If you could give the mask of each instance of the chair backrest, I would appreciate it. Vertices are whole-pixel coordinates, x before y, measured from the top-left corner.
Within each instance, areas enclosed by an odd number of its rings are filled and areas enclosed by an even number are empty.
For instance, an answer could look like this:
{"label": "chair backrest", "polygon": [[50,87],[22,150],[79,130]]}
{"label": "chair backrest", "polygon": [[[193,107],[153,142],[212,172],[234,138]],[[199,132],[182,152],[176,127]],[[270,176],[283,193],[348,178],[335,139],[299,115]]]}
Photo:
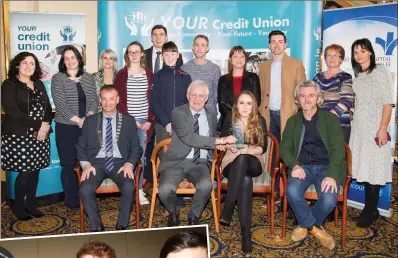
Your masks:
{"label": "chair backrest", "polygon": [[153,184],[156,185],[157,185],[158,181],[158,171],[160,164],[159,152],[162,151],[166,151],[171,143],[171,138],[166,138],[168,139],[163,140],[156,144],[153,150],[151,157],[152,168],[153,176]]}

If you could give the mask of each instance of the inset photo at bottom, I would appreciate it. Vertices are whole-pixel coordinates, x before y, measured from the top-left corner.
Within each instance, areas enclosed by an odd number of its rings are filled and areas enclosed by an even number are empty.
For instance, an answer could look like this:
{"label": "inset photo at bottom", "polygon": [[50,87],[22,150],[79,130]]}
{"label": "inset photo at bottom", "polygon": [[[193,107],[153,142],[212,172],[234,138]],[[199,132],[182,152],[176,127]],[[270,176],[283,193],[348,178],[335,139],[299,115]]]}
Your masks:
{"label": "inset photo at bottom", "polygon": [[206,224],[199,226],[166,228],[142,230],[79,234],[75,235],[52,236],[31,238],[24,238],[4,240],[0,240],[0,257],[5,258],[69,258],[73,257],[80,258],[173,258],[206,258],[210,257],[208,227]]}

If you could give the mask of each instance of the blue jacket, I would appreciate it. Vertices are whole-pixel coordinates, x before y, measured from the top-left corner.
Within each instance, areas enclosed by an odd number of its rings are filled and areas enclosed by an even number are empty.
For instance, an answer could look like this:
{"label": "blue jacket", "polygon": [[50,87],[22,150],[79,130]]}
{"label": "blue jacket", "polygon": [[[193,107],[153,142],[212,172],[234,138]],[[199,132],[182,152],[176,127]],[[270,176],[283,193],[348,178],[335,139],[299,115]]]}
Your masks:
{"label": "blue jacket", "polygon": [[171,123],[171,115],[174,108],[182,105],[188,103],[187,96],[187,90],[191,82],[191,78],[190,75],[184,72],[177,67],[171,67],[164,64],[163,68],[153,75],[153,87],[151,95],[151,100],[150,107],[155,115],[155,121],[165,127],[167,124]]}

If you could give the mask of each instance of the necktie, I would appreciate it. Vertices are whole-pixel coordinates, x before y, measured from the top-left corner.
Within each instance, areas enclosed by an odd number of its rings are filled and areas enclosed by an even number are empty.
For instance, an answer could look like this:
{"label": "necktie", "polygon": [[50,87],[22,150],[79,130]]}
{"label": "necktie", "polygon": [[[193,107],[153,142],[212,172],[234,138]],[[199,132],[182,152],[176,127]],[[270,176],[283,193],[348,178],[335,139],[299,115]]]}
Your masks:
{"label": "necktie", "polygon": [[[194,133],[199,134],[199,124],[198,119],[200,115],[200,113],[199,115],[198,113],[194,115]],[[193,159],[192,158],[193,163],[197,164],[199,160],[200,156],[200,149],[198,148],[194,148],[194,152]]]}
{"label": "necktie", "polygon": [[105,168],[107,171],[111,171],[114,167],[113,156],[113,143],[112,130],[112,126],[111,122],[112,118],[106,118],[107,120],[106,130],[105,145]]}
{"label": "necktie", "polygon": [[161,52],[156,52],[157,55],[155,61],[154,73],[155,73],[160,70],[160,56]]}

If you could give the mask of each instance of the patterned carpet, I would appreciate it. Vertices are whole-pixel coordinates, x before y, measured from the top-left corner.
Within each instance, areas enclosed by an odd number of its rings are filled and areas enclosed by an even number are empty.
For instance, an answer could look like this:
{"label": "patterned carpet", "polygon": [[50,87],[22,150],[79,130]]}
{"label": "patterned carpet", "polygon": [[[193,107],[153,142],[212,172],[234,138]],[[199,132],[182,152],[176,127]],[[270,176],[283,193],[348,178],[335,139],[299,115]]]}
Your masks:
{"label": "patterned carpet", "polygon": [[[276,232],[279,236],[269,237],[269,220],[266,214],[266,208],[262,208],[265,198],[261,197],[254,197],[253,225],[252,229],[254,249],[250,257],[397,257],[398,251],[398,217],[397,213],[398,205],[396,198],[398,194],[397,165],[394,170],[393,190],[391,198],[391,207],[394,211],[392,218],[381,218],[371,228],[365,229],[357,228],[351,219],[359,214],[359,210],[352,208],[348,208],[347,234],[347,245],[346,249],[341,249],[340,226],[336,228],[332,222],[325,222],[325,228],[336,237],[337,249],[330,251],[323,247],[311,236],[299,243],[295,243],[290,240],[290,235],[294,227],[292,221],[288,221],[287,239],[280,239],[281,232],[282,216],[280,207],[278,204],[275,217]],[[1,212],[1,222],[2,238],[22,237],[74,233],[79,233],[79,212],[68,209],[61,204],[39,207],[47,216],[25,222],[16,220],[8,205],[3,206]],[[202,218],[203,224],[208,223],[210,234],[210,245],[212,257],[244,257],[240,249],[240,230],[236,210],[230,228],[222,227],[220,234],[216,234],[210,203],[204,211]],[[107,230],[113,230],[116,221],[118,205],[118,196],[99,200],[102,219]],[[166,219],[156,207],[153,227],[166,227]],[[143,206],[141,210],[141,228],[148,227],[149,206]],[[191,204],[188,199],[185,207],[180,210],[182,225],[186,225],[189,208]],[[129,228],[135,229],[134,211],[131,215]],[[86,219],[86,231],[89,223]]]}

